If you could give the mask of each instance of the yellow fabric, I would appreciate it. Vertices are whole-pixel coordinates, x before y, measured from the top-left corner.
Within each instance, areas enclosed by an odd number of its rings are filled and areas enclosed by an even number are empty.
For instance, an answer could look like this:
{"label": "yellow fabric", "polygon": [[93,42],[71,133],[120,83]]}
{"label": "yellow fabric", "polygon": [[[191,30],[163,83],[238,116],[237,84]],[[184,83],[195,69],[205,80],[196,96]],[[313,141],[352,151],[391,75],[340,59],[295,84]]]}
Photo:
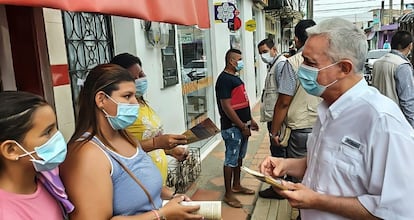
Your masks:
{"label": "yellow fabric", "polygon": [[[155,112],[149,105],[145,104],[140,104],[139,114],[137,120],[129,127],[127,129],[130,133],[140,141],[144,140],[151,139],[162,134],[163,132],[161,121],[159,117]],[[160,171],[163,180],[163,184],[165,185],[167,176],[168,168],[168,162],[167,157],[163,149],[159,149],[148,152],[154,163]]]}

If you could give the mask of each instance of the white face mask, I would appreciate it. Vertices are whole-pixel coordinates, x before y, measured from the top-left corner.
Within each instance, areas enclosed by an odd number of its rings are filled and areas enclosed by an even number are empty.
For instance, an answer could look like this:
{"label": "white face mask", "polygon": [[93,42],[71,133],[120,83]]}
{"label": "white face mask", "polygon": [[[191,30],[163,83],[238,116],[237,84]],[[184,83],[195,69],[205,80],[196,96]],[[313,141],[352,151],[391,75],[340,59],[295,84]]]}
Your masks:
{"label": "white face mask", "polygon": [[261,56],[262,61],[268,64],[270,64],[273,60],[275,58],[270,55],[270,50],[269,52],[261,54],[260,56]]}

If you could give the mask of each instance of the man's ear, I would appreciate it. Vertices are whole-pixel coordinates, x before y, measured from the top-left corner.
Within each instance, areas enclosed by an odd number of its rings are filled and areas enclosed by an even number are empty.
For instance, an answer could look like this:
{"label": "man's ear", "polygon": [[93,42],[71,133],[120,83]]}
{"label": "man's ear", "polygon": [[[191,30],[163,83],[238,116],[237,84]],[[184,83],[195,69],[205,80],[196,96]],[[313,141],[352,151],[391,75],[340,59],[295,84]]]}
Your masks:
{"label": "man's ear", "polygon": [[340,65],[342,72],[346,73],[344,74],[349,74],[352,70],[353,69],[353,65],[351,61],[349,60],[342,60],[340,63]]}
{"label": "man's ear", "polygon": [[15,141],[11,140],[5,140],[7,141],[3,141],[0,145],[0,153],[5,159],[12,160],[18,160],[21,153],[21,151],[19,147],[17,145]]}
{"label": "man's ear", "polygon": [[272,49],[273,49],[275,54],[277,55],[279,53],[275,45],[274,47],[273,45]]}

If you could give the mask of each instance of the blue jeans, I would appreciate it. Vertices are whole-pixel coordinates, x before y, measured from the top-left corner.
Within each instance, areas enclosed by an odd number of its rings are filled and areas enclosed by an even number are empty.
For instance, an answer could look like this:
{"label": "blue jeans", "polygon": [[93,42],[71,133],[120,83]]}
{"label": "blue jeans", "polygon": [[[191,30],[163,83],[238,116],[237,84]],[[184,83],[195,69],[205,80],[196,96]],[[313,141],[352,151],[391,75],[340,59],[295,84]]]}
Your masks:
{"label": "blue jeans", "polygon": [[221,134],[225,144],[226,149],[225,153],[225,157],[224,166],[232,167],[236,167],[239,165],[238,162],[239,159],[243,159],[245,157],[247,149],[248,138],[243,137],[243,136],[240,130],[236,127],[232,127],[221,131]]}

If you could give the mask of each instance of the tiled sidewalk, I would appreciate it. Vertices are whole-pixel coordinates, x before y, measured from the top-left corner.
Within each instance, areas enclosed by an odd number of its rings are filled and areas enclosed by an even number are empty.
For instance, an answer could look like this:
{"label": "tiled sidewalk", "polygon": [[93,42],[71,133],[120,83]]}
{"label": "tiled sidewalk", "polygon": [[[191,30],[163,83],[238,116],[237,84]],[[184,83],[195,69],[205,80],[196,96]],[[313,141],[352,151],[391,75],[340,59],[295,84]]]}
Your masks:
{"label": "tiled sidewalk", "polygon": [[[242,185],[255,190],[257,192],[253,195],[244,195],[236,194],[236,197],[243,203],[243,208],[233,208],[222,202],[222,220],[242,220],[246,219],[263,220],[269,219],[274,220],[284,220],[295,219],[297,214],[293,213],[289,205],[286,200],[279,201],[275,200],[265,199],[258,197],[258,192],[262,187],[262,183],[242,171],[241,180]],[[189,189],[186,194],[192,196],[192,200],[207,201],[221,201],[224,194],[223,166],[225,146],[222,140],[219,145],[202,161],[202,168],[200,176],[192,185]],[[253,131],[249,141],[247,154],[243,165],[257,171],[259,163],[269,154],[269,139],[266,124],[260,123],[260,129],[257,133]],[[259,124],[259,105],[256,105],[252,113],[255,119]],[[263,189],[269,186],[263,185]]]}

